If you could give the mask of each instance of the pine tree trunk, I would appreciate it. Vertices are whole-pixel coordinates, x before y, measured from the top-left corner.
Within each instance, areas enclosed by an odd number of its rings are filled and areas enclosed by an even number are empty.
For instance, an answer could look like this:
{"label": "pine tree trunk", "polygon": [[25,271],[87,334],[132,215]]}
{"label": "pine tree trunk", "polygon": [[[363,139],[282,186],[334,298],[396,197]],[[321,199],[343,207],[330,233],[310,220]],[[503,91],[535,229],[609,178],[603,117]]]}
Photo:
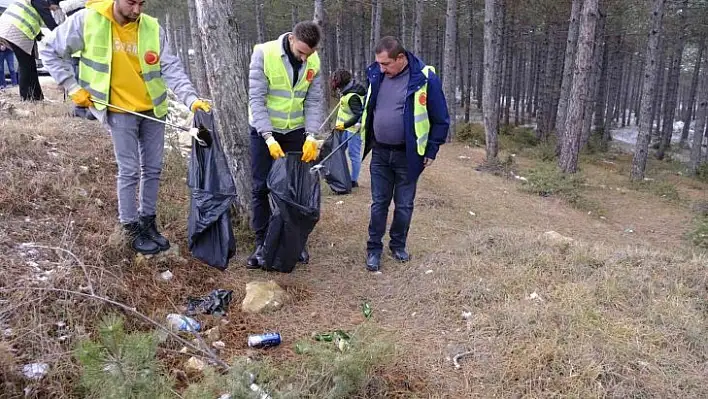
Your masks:
{"label": "pine tree trunk", "polygon": [[[470,118],[472,95],[472,90],[474,78],[474,67],[473,69],[474,49],[474,22],[473,18],[474,12],[472,7],[470,7],[469,22],[468,27],[469,29],[468,34],[469,36],[467,54],[465,62],[467,66],[467,70],[468,86],[465,93],[466,97],[464,115],[465,124],[470,122]],[[479,90],[478,86],[475,90]]]}
{"label": "pine tree trunk", "polygon": [[243,58],[242,50],[245,44],[240,37],[236,25],[235,8],[232,0],[196,0],[196,13],[207,74],[208,84],[214,103],[216,123],[236,186],[238,195],[235,204],[237,211],[235,217],[244,225],[248,226],[250,211],[251,173],[249,148],[250,136],[247,114],[247,60]]}
{"label": "pine tree trunk", "polygon": [[455,72],[456,56],[455,52],[456,48],[456,32],[457,18],[456,14],[457,6],[456,0],[447,0],[446,23],[445,33],[443,79],[442,81],[444,94],[448,105],[448,110],[450,117],[450,128],[451,136],[453,136],[456,123],[456,112],[457,108],[455,84],[456,78]]}
{"label": "pine tree trunk", "polygon": [[487,162],[492,162],[497,159],[498,151],[498,115],[497,115],[499,103],[498,92],[497,75],[495,71],[499,70],[500,58],[501,53],[500,46],[500,21],[503,17],[501,14],[500,0],[485,0],[484,29],[484,66],[483,107],[486,143],[486,158]]}
{"label": "pine tree trunk", "polygon": [[564,136],[569,103],[570,93],[574,71],[576,50],[578,46],[579,23],[582,0],[573,0],[572,2],[567,41],[565,52],[562,82],[560,98],[557,113],[555,128],[556,133],[559,138],[559,145],[562,141],[562,137]]}
{"label": "pine tree trunk", "polygon": [[513,47],[513,42],[516,37],[515,33],[516,31],[513,9],[508,15],[506,27],[507,33],[505,34],[506,38],[504,46],[506,50],[504,72],[504,103],[503,122],[504,126],[508,126],[510,123],[510,111],[512,96],[512,79],[514,58]]}
{"label": "pine tree trunk", "polygon": [[194,54],[194,72],[193,81],[196,85],[196,89],[199,95],[208,98],[212,98],[212,96],[208,89],[207,77],[204,62],[204,57],[202,49],[199,29],[196,12],[195,0],[188,0],[188,7],[190,31],[192,39]]}
{"label": "pine tree trunk", "polygon": [[695,65],[687,101],[687,106],[683,113],[683,118],[684,124],[681,137],[680,146],[683,147],[689,135],[689,131],[693,113],[701,66],[703,55],[706,45],[706,40],[704,37],[700,43]]}
{"label": "pine tree trunk", "polygon": [[480,46],[477,68],[477,82],[476,101],[478,110],[483,110],[483,98],[484,72],[485,74],[484,61],[485,50],[484,46]]}
{"label": "pine tree trunk", "polygon": [[422,44],[423,19],[424,9],[424,4],[423,0],[416,0],[415,5],[415,11],[414,34],[414,53],[419,56],[422,56],[423,47]]}
{"label": "pine tree trunk", "polygon": [[653,111],[652,134],[652,139],[656,141],[656,148],[658,148],[658,142],[660,139],[662,108],[664,103],[665,91],[665,84],[667,72],[666,61],[667,41],[663,39],[659,39],[662,41],[661,50],[661,62],[659,68],[657,89]]}
{"label": "pine tree trunk", "polygon": [[659,39],[662,33],[662,28],[665,0],[653,0],[651,16],[651,28],[649,32],[646,52],[645,57],[644,80],[640,116],[639,130],[636,147],[632,163],[631,179],[635,181],[641,181],[644,179],[650,139],[651,139],[651,126],[653,122],[652,109],[655,96],[659,58]]}
{"label": "pine tree trunk", "polygon": [[370,47],[370,54],[374,55],[374,50],[376,43],[380,40],[381,26],[381,14],[382,10],[383,0],[372,0],[371,7],[371,24]]}
{"label": "pine tree trunk", "polygon": [[[322,33],[318,52],[320,59],[320,73],[323,73],[326,81],[330,75],[330,52],[327,48],[327,41],[326,39],[328,30],[327,27],[326,14],[324,6],[324,0],[315,0],[314,9],[313,21],[320,26]],[[325,115],[329,115],[331,95],[330,94],[330,85],[326,84],[324,86],[324,100],[322,105]]]}
{"label": "pine tree trunk", "polygon": [[342,31],[341,27],[342,23],[342,15],[344,11],[344,2],[339,1],[339,10],[337,14],[336,24],[335,28],[336,44],[336,58],[337,58],[335,63],[336,69],[344,67],[344,43],[342,37]]}
{"label": "pine tree trunk", "polygon": [[264,4],[260,2],[256,2],[256,17],[257,39],[258,43],[264,43],[266,40],[265,28],[264,15]]}
{"label": "pine tree trunk", "polygon": [[291,23],[293,27],[299,22],[299,12],[297,3],[293,3],[291,7]]}
{"label": "pine tree trunk", "polygon": [[403,47],[406,48],[407,43],[406,36],[407,38],[407,34],[406,27],[407,29],[406,7],[406,1],[404,0],[405,1],[401,1],[401,27],[400,29],[401,33],[401,37],[400,39]]}
{"label": "pine tree trunk", "polygon": [[594,41],[593,58],[593,69],[588,94],[589,101],[586,101],[583,116],[583,125],[581,149],[587,144],[591,135],[591,131],[593,120],[593,109],[596,107],[595,102],[598,96],[599,90],[599,81],[601,77],[601,71],[604,54],[605,44],[603,39],[605,35],[606,14],[602,10],[598,10],[598,18]]}
{"label": "pine tree trunk", "polygon": [[182,45],[183,61],[184,69],[190,80],[193,81],[193,78],[190,58],[189,53],[189,49],[192,47],[191,42],[191,36],[186,27],[181,29],[181,34],[180,36]]}
{"label": "pine tree trunk", "polygon": [[600,133],[604,136],[605,117],[608,79],[608,60],[609,56],[608,51],[608,45],[607,36],[603,36],[602,66],[599,72],[598,93],[596,99],[595,107],[594,124],[596,131]]}
{"label": "pine tree trunk", "polygon": [[621,126],[624,127],[627,125],[627,112],[629,109],[629,103],[630,91],[632,86],[631,84],[633,77],[633,65],[634,61],[633,56],[634,55],[631,51],[629,54],[629,61],[626,66],[626,70],[625,83],[622,98],[620,110],[621,122]]}
{"label": "pine tree trunk", "polygon": [[559,163],[561,170],[566,173],[576,173],[583,126],[583,112],[586,106],[586,102],[591,101],[589,94],[589,85],[593,70],[593,44],[595,40],[595,32],[598,15],[598,0],[584,0],[581,17],[579,32],[577,58],[575,64],[572,87],[570,95],[573,100],[569,106],[563,143]]}
{"label": "pine tree trunk", "polygon": [[354,53],[355,59],[355,70],[359,69],[359,78],[361,82],[365,82],[367,63],[368,59],[366,55],[365,36],[365,20],[364,9],[362,3],[356,3],[356,13],[359,17],[358,22],[359,20],[357,34]]}
{"label": "pine tree trunk", "polygon": [[663,120],[660,145],[656,155],[657,159],[663,160],[667,149],[669,149],[673,133],[673,127],[677,101],[678,97],[678,91],[682,57],[684,46],[683,39],[679,39],[679,42],[673,54],[667,84],[666,95],[664,107]]}
{"label": "pine tree trunk", "polygon": [[[708,74],[704,74],[700,90],[698,94],[698,106],[696,112],[696,121],[694,129],[693,143],[691,148],[690,167],[691,174],[695,175],[702,158],[701,153],[703,140],[708,118]],[[708,63],[706,63],[706,67],[708,68]]]}

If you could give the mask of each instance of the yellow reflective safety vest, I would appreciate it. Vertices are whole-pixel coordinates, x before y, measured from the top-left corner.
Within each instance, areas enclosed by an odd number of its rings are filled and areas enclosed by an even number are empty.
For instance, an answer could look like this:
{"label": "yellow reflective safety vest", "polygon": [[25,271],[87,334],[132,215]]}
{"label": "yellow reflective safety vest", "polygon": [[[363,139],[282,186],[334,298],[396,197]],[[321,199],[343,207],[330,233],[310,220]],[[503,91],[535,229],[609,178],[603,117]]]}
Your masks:
{"label": "yellow reflective safety vest", "polygon": [[[354,96],[359,97],[363,105],[364,100],[364,96],[354,93],[348,93],[341,97],[340,102],[339,110],[337,116],[337,124],[344,124],[349,120],[354,117],[354,114],[349,106],[349,100]],[[353,133],[357,133],[358,129],[354,124],[344,130]]]}
{"label": "yellow reflective safety vest", "polygon": [[[430,123],[427,108],[427,82],[430,72],[435,73],[435,67],[426,65],[422,68],[422,72],[426,77],[426,83],[419,88],[414,94],[413,103],[413,110],[414,124],[417,146],[417,153],[421,156],[425,155],[430,129]],[[367,110],[371,95],[371,84],[369,84],[362,119],[362,129],[361,127],[362,140],[364,140],[364,148],[366,148],[366,129],[365,129],[367,114]]]}
{"label": "yellow reflective safety vest", "polygon": [[[87,8],[84,26],[84,48],[81,52],[79,71],[79,84],[94,97],[105,102],[109,102],[109,97],[111,81],[111,70],[113,47],[111,21],[93,9]],[[168,114],[167,86],[162,76],[159,56],[160,52],[160,27],[157,19],[146,14],[142,14],[139,21],[138,40],[138,55],[142,72],[142,76],[154,107],[153,111],[158,118]],[[96,109],[101,110],[106,109],[104,105],[95,103]]]}
{"label": "yellow reflective safety vest", "polygon": [[[309,88],[315,77],[320,71],[320,61],[317,51],[307,58],[305,74],[293,87],[292,80],[282,59],[282,40],[275,40],[254,46],[254,50],[260,46],[264,56],[264,72],[269,84],[266,100],[266,106],[271,124],[275,129],[284,130],[292,130],[304,127],[305,122],[304,109],[304,101]],[[249,106],[249,119],[252,120],[251,110]]]}
{"label": "yellow reflective safety vest", "polygon": [[5,16],[11,17],[11,24],[17,28],[29,38],[33,40],[41,31],[40,29],[43,23],[43,21],[40,15],[32,5],[30,0],[16,0],[7,8],[3,14]]}

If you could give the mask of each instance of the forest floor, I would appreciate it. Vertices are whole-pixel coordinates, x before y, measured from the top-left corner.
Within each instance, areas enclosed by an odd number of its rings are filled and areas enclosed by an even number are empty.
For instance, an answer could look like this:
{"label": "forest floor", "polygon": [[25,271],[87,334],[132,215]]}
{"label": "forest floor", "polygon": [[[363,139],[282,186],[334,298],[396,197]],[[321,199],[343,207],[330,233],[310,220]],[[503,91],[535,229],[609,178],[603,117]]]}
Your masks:
{"label": "forest floor", "polygon": [[[627,180],[632,156],[616,151],[582,156],[580,178],[559,181],[533,149],[503,150],[501,158],[511,160],[498,174],[475,170],[484,161],[484,148],[458,143],[444,145],[435,163],[420,179],[409,240],[412,261],[402,265],[385,256],[380,275],[364,269],[370,196],[367,160],[358,189],[348,196],[334,196],[323,183],[322,216],[309,240],[311,262],[286,275],[244,269],[251,242],[240,233],[239,251],[226,272],[219,272],[188,256],[186,226],[189,203],[185,160],[175,151],[167,153],[159,204],[160,225],[187,261],[158,266],[149,262],[135,262],[130,253],[109,240],[116,228],[115,166],[110,138],[97,123],[69,117],[60,91],[45,84],[45,92],[55,103],[17,106],[30,112],[30,116],[0,117],[0,302],[0,326],[5,332],[0,343],[0,380],[5,383],[0,396],[13,397],[29,386],[31,397],[76,397],[79,368],[70,353],[79,337],[93,334],[100,316],[117,309],[102,303],[64,293],[39,291],[35,288],[85,289],[87,275],[96,293],[123,303],[160,322],[192,296],[202,296],[217,288],[234,290],[234,299],[220,336],[226,347],[220,357],[227,359],[245,356],[267,358],[275,371],[298,368],[304,355],[296,353],[295,343],[319,332],[368,326],[376,331],[366,338],[391,344],[392,353],[367,369],[363,382],[348,397],[706,397],[705,364],[708,348],[708,288],[705,269],[708,258],[699,245],[702,237],[691,235],[707,212],[706,184],[683,175],[680,163],[650,160],[646,183],[632,184]],[[273,279],[290,294],[282,310],[260,316],[240,312],[247,282]],[[284,341],[279,347],[253,351],[246,345],[248,334],[278,330]],[[22,365],[37,362],[49,363],[50,373],[40,381],[28,381],[21,376]],[[181,368],[185,359],[174,351],[159,354],[167,369]],[[129,328],[148,330],[149,326],[127,314]],[[168,283],[156,277],[165,266],[175,275]],[[374,312],[368,321],[362,314],[361,304],[369,303]],[[59,339],[56,329],[60,320],[70,339]],[[456,369],[451,358],[467,351]],[[65,252],[46,248],[61,248],[72,252],[84,267]],[[545,233],[551,231],[573,239],[569,241]],[[16,101],[16,95],[4,92],[0,97]]]}

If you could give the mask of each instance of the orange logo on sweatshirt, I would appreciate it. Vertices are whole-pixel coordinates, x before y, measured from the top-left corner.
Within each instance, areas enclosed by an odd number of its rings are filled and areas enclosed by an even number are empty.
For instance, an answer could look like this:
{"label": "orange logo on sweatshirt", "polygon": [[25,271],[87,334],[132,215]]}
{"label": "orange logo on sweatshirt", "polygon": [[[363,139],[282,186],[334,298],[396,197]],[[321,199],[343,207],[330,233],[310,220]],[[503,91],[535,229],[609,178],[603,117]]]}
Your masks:
{"label": "orange logo on sweatshirt", "polygon": [[152,51],[147,51],[144,56],[145,62],[149,65],[154,65],[158,63],[159,61],[159,56],[156,52]]}

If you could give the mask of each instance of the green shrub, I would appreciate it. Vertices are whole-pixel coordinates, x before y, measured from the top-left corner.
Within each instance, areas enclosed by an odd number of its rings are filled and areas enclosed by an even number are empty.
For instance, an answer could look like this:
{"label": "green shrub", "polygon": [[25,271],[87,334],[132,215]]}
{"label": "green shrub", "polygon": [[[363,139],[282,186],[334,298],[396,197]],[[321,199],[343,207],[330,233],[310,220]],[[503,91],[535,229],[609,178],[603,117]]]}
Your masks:
{"label": "green shrub", "polygon": [[486,142],[486,136],[484,126],[483,124],[475,123],[459,123],[456,129],[455,136],[455,140],[459,142],[467,144],[473,146],[484,146]]}

